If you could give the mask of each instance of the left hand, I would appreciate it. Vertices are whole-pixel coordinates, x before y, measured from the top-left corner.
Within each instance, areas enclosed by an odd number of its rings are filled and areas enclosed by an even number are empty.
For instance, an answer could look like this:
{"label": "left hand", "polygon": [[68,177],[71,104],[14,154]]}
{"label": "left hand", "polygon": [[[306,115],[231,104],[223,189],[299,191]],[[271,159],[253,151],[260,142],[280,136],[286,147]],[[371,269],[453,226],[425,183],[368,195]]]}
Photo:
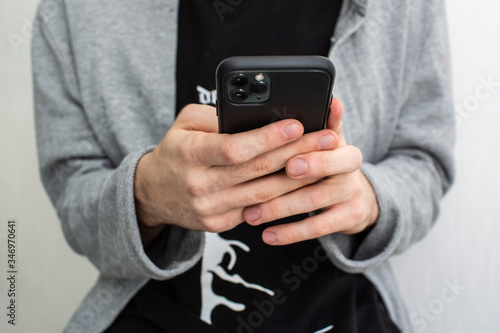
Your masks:
{"label": "left hand", "polygon": [[362,155],[360,150],[353,146],[347,145],[342,134],[342,124],[341,120],[343,107],[339,99],[333,98],[330,115],[327,127],[334,130],[339,135],[340,141],[339,147],[333,150],[319,151],[298,155],[288,160],[286,167],[287,175],[294,180],[315,179],[322,180],[301,188],[264,203],[245,208],[244,213],[245,220],[251,225],[258,225],[286,217],[322,209],[322,213],[297,222],[273,226],[265,229],[262,236],[265,243],[272,245],[284,245],[316,238],[336,232],[341,232],[347,234],[353,234],[361,232],[376,222],[379,212],[376,196],[371,185],[359,168],[362,162]]}

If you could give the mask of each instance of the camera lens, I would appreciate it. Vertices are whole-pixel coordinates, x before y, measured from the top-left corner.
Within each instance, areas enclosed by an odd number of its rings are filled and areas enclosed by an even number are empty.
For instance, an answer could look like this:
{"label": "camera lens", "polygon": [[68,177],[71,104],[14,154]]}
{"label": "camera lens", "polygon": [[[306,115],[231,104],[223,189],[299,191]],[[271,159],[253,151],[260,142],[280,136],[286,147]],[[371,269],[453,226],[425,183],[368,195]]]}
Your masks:
{"label": "camera lens", "polygon": [[251,92],[259,95],[263,94],[267,92],[268,88],[266,83],[262,81],[257,81],[251,84],[250,89]]}
{"label": "camera lens", "polygon": [[243,74],[238,74],[231,79],[231,83],[233,86],[240,87],[244,87],[248,82],[248,78]]}
{"label": "camera lens", "polygon": [[241,89],[236,89],[232,91],[230,95],[231,100],[235,102],[241,102],[247,99],[248,98],[248,94],[245,90]]}

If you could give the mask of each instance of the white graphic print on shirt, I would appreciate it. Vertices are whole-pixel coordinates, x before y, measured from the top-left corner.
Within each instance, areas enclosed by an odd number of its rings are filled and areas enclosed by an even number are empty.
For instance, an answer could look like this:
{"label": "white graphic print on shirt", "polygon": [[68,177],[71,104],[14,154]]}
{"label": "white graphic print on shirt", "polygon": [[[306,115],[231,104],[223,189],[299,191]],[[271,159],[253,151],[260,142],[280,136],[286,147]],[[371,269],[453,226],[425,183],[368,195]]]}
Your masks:
{"label": "white graphic print on shirt", "polygon": [[226,253],[231,257],[228,266],[229,271],[233,268],[237,260],[237,254],[233,247],[237,247],[246,252],[250,252],[250,248],[242,242],[233,240],[227,240],[219,236],[219,234],[206,232],[205,248],[202,260],[201,279],[201,319],[211,325],[211,312],[219,305],[224,305],[234,311],[240,312],[245,310],[245,305],[240,303],[236,303],[229,300],[226,297],[215,294],[212,288],[214,273],[219,278],[229,283],[240,284],[247,288],[258,290],[274,297],[274,292],[259,285],[246,282],[239,274],[229,275],[224,268],[220,265]]}
{"label": "white graphic print on shirt", "polygon": [[200,104],[209,105],[215,105],[216,103],[217,95],[216,90],[209,91],[201,86],[198,85],[196,88],[199,96],[199,102]]}

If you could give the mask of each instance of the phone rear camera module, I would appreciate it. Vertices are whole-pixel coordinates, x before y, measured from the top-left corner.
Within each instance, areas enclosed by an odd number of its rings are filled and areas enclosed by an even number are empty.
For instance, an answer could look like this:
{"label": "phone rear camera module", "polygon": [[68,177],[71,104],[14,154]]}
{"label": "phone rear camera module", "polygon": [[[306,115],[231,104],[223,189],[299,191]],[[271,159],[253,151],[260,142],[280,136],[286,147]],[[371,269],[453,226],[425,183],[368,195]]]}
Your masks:
{"label": "phone rear camera module", "polygon": [[253,83],[252,83],[250,87],[250,91],[255,94],[260,95],[264,94],[268,91],[268,87],[266,83],[262,81],[257,81]]}
{"label": "phone rear camera module", "polygon": [[250,70],[238,69],[237,71],[233,71],[225,74],[223,81],[223,94],[230,103],[242,105],[256,105],[264,103],[270,100],[272,91],[272,81],[271,83],[272,76],[268,73],[255,70]]}
{"label": "phone rear camera module", "polygon": [[233,102],[238,103],[244,102],[248,97],[248,94],[245,90],[241,89],[236,89],[232,91],[230,95],[230,98]]}
{"label": "phone rear camera module", "polygon": [[236,87],[243,87],[247,85],[248,83],[248,78],[243,74],[238,74],[231,79],[231,84]]}

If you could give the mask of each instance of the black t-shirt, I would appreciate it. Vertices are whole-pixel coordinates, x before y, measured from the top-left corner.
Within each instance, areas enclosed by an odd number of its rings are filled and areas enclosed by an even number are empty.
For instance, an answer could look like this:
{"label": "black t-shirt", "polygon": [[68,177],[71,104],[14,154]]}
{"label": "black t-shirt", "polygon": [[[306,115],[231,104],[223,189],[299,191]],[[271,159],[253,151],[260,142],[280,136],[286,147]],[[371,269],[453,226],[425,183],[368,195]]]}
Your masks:
{"label": "black t-shirt", "polygon": [[177,110],[190,103],[214,104],[215,94],[215,70],[220,61],[231,56],[256,55],[327,55],[330,47],[330,41],[340,9],[341,1],[317,0],[305,1],[234,0],[230,1],[224,0],[208,1],[184,0],[180,2],[177,77]]}
{"label": "black t-shirt", "polygon": [[[220,234],[208,234],[203,258],[193,269],[168,281],[151,281],[132,299],[110,330],[125,332],[140,328],[141,332],[168,332],[235,332],[239,333],[282,332],[310,333],[325,332],[399,332],[391,320],[374,286],[362,275],[347,274],[331,264],[317,239],[286,246],[268,246],[261,240],[262,231],[271,224],[255,227],[244,223],[234,229]],[[177,68],[177,112],[190,103],[215,104],[215,70],[220,61],[230,56],[245,55],[327,55],[330,48],[330,41],[342,1],[315,0],[282,2],[265,0],[239,1],[225,1],[181,0],[180,5]],[[304,215],[273,222],[284,223],[304,219]]]}

